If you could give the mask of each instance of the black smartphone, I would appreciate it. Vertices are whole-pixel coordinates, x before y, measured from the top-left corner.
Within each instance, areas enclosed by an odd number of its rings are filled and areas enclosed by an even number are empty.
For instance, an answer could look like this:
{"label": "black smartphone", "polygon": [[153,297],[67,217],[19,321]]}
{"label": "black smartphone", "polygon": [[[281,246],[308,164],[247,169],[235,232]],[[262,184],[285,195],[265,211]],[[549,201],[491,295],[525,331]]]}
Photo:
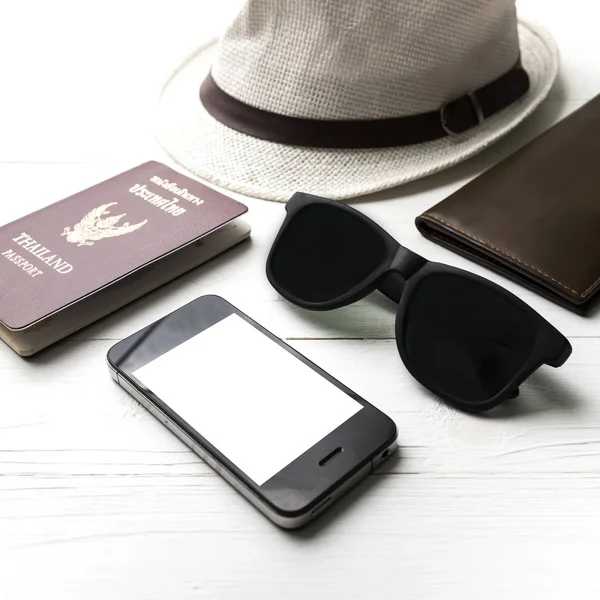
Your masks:
{"label": "black smartphone", "polygon": [[107,361],[113,378],[126,390],[271,520],[281,527],[296,528],[306,524],[338,499],[397,449],[397,427],[390,418],[221,297],[210,295],[200,297],[117,343],[108,351]]}

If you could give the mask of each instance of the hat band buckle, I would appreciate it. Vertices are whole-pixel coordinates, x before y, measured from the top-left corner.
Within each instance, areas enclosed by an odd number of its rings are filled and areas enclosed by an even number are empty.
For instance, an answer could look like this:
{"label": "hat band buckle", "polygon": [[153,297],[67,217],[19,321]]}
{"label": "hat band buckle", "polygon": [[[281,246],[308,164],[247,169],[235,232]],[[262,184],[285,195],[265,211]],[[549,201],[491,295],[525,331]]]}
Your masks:
{"label": "hat band buckle", "polygon": [[468,100],[477,120],[478,121],[472,125],[475,126],[481,125],[485,119],[484,113],[478,98],[474,93],[470,92],[459,99],[451,101],[443,105],[440,110],[440,119],[442,128],[449,136],[455,136],[463,133],[467,129],[457,130],[453,130],[449,125],[447,111],[449,106],[466,98]]}

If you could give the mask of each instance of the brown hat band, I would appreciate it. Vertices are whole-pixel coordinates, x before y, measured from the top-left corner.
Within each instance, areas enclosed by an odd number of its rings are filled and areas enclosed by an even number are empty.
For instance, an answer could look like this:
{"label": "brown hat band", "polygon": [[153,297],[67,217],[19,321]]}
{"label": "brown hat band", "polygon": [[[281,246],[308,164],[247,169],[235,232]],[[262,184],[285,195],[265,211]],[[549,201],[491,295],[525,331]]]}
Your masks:
{"label": "brown hat band", "polygon": [[228,127],[245,134],[268,141],[290,145],[326,148],[378,148],[404,146],[426,142],[465,132],[516,101],[528,91],[530,83],[528,75],[519,60],[510,70],[481,88],[446,104],[436,111],[395,118],[363,120],[320,120],[285,116],[253,107],[233,97],[220,88],[209,73],[200,87],[200,99],[207,111],[216,119]]}

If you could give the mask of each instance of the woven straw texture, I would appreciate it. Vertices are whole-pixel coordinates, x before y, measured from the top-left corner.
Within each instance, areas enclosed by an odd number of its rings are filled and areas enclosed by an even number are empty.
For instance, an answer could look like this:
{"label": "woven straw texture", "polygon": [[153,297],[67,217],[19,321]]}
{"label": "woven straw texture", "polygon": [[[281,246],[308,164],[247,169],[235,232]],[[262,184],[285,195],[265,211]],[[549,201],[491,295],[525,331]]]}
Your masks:
{"label": "woven straw texture", "polygon": [[236,132],[213,119],[204,109],[199,99],[199,86],[213,64],[217,47],[215,42],[199,49],[174,72],[165,84],[158,103],[155,126],[157,140],[170,157],[193,174],[220,187],[258,198],[286,202],[296,190],[340,200],[356,197],[396,186],[428,175],[451,166],[481,151],[509,132],[533,111],[547,95],[557,75],[559,58],[554,39],[539,26],[519,21],[518,33],[522,62],[530,77],[531,85],[528,94],[506,109],[486,120],[482,125],[463,134],[428,143],[387,149],[326,149],[304,148],[267,142]]}
{"label": "woven straw texture", "polygon": [[445,102],[484,85],[509,69],[518,59],[517,19],[514,0],[420,0],[383,2],[379,0],[344,1],[336,0],[251,0],[244,8],[225,33],[211,72],[217,84],[232,96],[253,106],[289,116],[332,119],[359,119],[396,117],[439,109]]}

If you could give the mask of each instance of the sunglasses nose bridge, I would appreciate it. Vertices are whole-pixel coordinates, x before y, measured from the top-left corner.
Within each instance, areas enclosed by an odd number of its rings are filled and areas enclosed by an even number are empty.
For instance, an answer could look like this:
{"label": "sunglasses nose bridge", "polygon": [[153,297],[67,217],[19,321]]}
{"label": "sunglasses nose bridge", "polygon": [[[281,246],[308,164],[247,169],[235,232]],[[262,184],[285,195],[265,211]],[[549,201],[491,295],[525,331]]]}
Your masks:
{"label": "sunglasses nose bridge", "polygon": [[384,279],[378,286],[379,291],[395,303],[399,303],[406,283],[415,273],[427,263],[427,260],[400,245],[391,262],[388,275]]}
{"label": "sunglasses nose bridge", "polygon": [[390,265],[390,271],[398,274],[406,282],[429,261],[424,258],[404,247],[400,245]]}

